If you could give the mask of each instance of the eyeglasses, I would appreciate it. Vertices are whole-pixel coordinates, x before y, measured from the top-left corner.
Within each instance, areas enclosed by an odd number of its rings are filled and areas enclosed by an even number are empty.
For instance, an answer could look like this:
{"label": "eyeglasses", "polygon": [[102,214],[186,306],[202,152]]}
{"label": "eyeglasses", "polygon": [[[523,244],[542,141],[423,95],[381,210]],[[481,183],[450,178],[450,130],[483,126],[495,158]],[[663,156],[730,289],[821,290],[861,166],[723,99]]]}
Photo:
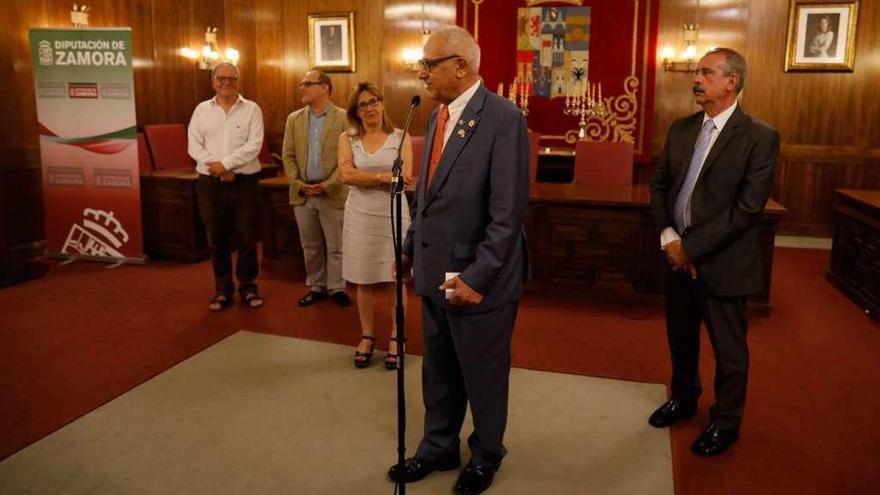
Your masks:
{"label": "eyeglasses", "polygon": [[240,77],[234,76],[215,76],[214,79],[219,82],[222,83],[232,83],[236,82],[239,78]]}
{"label": "eyeglasses", "polygon": [[307,81],[302,81],[299,83],[299,87],[302,88],[307,88],[316,85],[325,84],[319,81],[309,81],[305,80]]}
{"label": "eyeglasses", "polygon": [[362,101],[357,104],[360,110],[365,110],[368,108],[372,108],[378,105],[383,99],[377,96],[368,100]]}
{"label": "eyeglasses", "polygon": [[431,73],[434,68],[441,63],[448,60],[462,58],[457,55],[451,55],[449,56],[436,58],[432,59],[424,58],[418,61],[418,63],[421,69],[429,73]]}

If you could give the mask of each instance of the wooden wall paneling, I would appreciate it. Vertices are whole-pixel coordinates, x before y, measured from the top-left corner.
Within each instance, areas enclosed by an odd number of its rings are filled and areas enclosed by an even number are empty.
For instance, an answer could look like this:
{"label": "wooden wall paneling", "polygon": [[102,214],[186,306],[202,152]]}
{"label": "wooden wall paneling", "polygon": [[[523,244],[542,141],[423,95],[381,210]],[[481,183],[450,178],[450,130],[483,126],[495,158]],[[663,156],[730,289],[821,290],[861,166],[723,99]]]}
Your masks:
{"label": "wooden wall paneling", "polygon": [[183,47],[190,47],[197,50],[203,45],[205,28],[209,25],[218,27],[223,32],[223,11],[214,4],[201,0],[190,0],[184,3],[173,0],[153,0],[152,6],[154,43],[152,72],[153,80],[146,97],[150,109],[145,111],[145,117],[139,120],[142,124],[187,123],[196,104],[213,95],[209,72],[198,70],[195,62],[180,55],[179,50]]}
{"label": "wooden wall paneling", "polygon": [[[253,100],[260,106],[263,113],[266,139],[271,150],[280,154],[283,138],[284,125],[289,111],[285,95],[284,70],[284,39],[285,27],[284,6],[282,0],[226,0],[226,21],[229,43],[240,51],[242,59],[239,65],[242,75],[241,90],[245,97]],[[300,35],[305,38],[301,31],[295,30]]]}
{"label": "wooden wall paneling", "polygon": [[156,107],[152,104],[155,97],[153,90],[155,78],[154,67],[154,56],[156,49],[154,34],[154,24],[156,20],[153,14],[152,2],[147,2],[135,0],[127,0],[126,7],[127,17],[119,17],[117,25],[131,27],[134,74],[134,87],[137,121],[138,126],[141,130],[144,124],[157,122],[162,119],[156,114]]}
{"label": "wooden wall paneling", "polygon": [[789,145],[783,146],[774,187],[774,194],[789,211],[780,223],[780,232],[825,237],[831,236],[831,226],[834,189],[844,188],[853,183],[862,189],[880,189],[880,149],[870,152],[852,148],[830,149],[824,146]]}
{"label": "wooden wall paneling", "polygon": [[[72,6],[72,2],[67,2],[63,0],[46,0],[47,10],[47,15],[48,27],[71,27],[69,12]],[[99,22],[103,22],[104,14],[99,13],[99,11],[90,12],[90,19],[93,25],[100,26]],[[95,3],[100,4],[100,1]]]}
{"label": "wooden wall paneling", "polygon": [[[437,104],[428,97],[423,84],[412,70],[402,62],[403,49],[421,47],[422,8],[420,3],[407,0],[386,0],[385,5],[384,32],[394,34],[385,38],[385,46],[383,50],[382,71],[383,89],[386,99],[386,107],[390,116],[399,127],[403,125],[413,95],[422,96],[422,104],[414,116],[410,131],[415,135],[424,135],[430,115]],[[454,0],[425,1],[425,27],[433,31],[442,26],[455,24],[456,4]]]}
{"label": "wooden wall paneling", "polygon": [[857,38],[857,51],[854,74],[858,81],[859,88],[854,91],[855,127],[851,129],[858,135],[855,145],[861,148],[869,148],[876,152],[880,146],[880,112],[878,108],[880,100],[880,0],[861,0],[859,16],[859,32]]}
{"label": "wooden wall paneling", "polygon": [[655,76],[654,127],[651,143],[652,156],[658,156],[662,150],[666,134],[673,121],[700,109],[693,103],[692,88],[692,77],[689,73],[670,72],[663,70],[660,53],[665,46],[670,46],[678,53],[682,48],[682,24],[694,22],[695,16],[696,1],[675,0],[661,2],[658,17],[658,36],[657,45],[658,69]]}
{"label": "wooden wall paneling", "polygon": [[880,0],[862,0],[860,8],[855,71],[851,72],[783,72],[788,7],[781,2],[761,2],[752,0],[752,18],[750,38],[766,42],[751,43],[746,55],[759,76],[746,100],[755,113],[774,117],[773,124],[780,128],[784,143],[835,146],[876,147],[880,139],[880,129],[876,102],[880,101],[880,14]]}
{"label": "wooden wall paneling", "polygon": [[253,69],[249,69],[255,76],[254,85],[247,91],[252,91],[263,112],[265,129],[270,148],[275,152],[280,154],[284,127],[288,113],[285,103],[285,94],[283,68],[284,51],[283,38],[283,4],[281,0],[255,0],[252,8],[255,28]]}
{"label": "wooden wall paneling", "polygon": [[[776,127],[781,132],[782,148],[772,196],[790,210],[780,222],[780,233],[830,236],[831,205],[834,188],[880,189],[880,158],[880,15],[880,0],[862,0],[860,4],[856,60],[854,72],[783,72],[788,20],[788,2],[767,2],[759,0],[721,0],[701,3],[699,50],[715,45],[731,47],[741,51],[749,62],[749,74],[741,102],[746,111]],[[664,72],[661,68],[657,74],[655,117],[656,126],[652,139],[652,153],[659,156],[669,126],[673,120],[699,110],[692,100],[689,74]],[[661,4],[658,52],[667,44],[680,50],[682,22],[694,22],[695,0],[664,0]],[[638,174],[643,181],[650,174]]]}
{"label": "wooden wall paneling", "polygon": [[[749,62],[749,75],[741,103],[747,111],[779,128],[784,143],[796,145],[853,146],[871,149],[880,141],[880,128],[876,102],[880,100],[880,16],[876,15],[880,7],[880,0],[861,0],[855,72],[784,72],[784,63],[788,16],[788,2],[768,2],[757,0],[724,0],[701,6],[699,50],[713,46],[728,46],[740,50]],[[654,110],[658,125],[654,135],[654,149],[658,152],[670,122],[676,118],[700,109],[692,103],[688,74],[659,70],[657,74],[657,103]],[[681,49],[681,22],[693,22],[694,17],[691,13],[696,0],[669,0],[661,3],[658,50],[667,45]]]}
{"label": "wooden wall paneling", "polygon": [[222,49],[233,47],[239,51],[240,57],[238,65],[241,75],[239,86],[240,91],[246,98],[254,100],[256,88],[256,68],[260,62],[256,55],[256,33],[255,12],[252,0],[225,0],[224,5],[224,19],[225,27],[224,32],[220,33],[219,42]]}
{"label": "wooden wall paneling", "polygon": [[17,0],[5,13],[5,21],[0,27],[0,43],[4,48],[0,52],[0,67],[11,79],[6,82],[12,98],[7,98],[6,110],[0,118],[0,208],[0,286],[26,280],[33,276],[29,260],[41,253],[45,245],[40,241],[45,238],[44,227],[38,139],[36,129],[36,108],[29,40],[29,27],[49,27],[48,2]]}
{"label": "wooden wall paneling", "polygon": [[0,150],[3,150],[4,160],[0,161],[0,170],[30,166],[40,166],[36,160],[26,164],[23,160],[26,154],[23,148],[31,149],[30,156],[34,158],[38,144],[36,129],[36,108],[30,54],[28,28],[48,26],[47,1],[16,0],[14,7],[6,9],[5,20],[0,26],[0,42],[4,48],[0,52],[0,65],[6,73],[12,75],[12,80],[8,81],[10,92],[15,97],[7,98],[5,110],[0,118]]}
{"label": "wooden wall paneling", "polygon": [[283,126],[289,113],[301,107],[298,84],[302,77],[308,70],[308,28],[307,15],[310,8],[307,1],[301,0],[283,0],[281,16],[283,25],[282,48],[283,57],[282,61],[283,111],[283,116],[280,132],[283,136]]}
{"label": "wooden wall paneling", "polygon": [[[339,72],[329,74],[333,82],[333,93],[331,98],[336,105],[344,108],[351,92],[358,82],[365,81],[379,83],[383,41],[382,28],[382,2],[366,0],[306,0],[306,14],[300,20],[285,13],[285,18],[302,25],[302,41],[304,68],[295,77],[295,82],[299,81],[308,68],[308,26],[307,15],[318,13],[345,13],[353,10],[355,17],[356,72],[350,73]],[[297,88],[296,105],[300,107]]]}
{"label": "wooden wall paneling", "polygon": [[651,147],[653,155],[657,156],[662,150],[667,131],[674,120],[702,110],[693,100],[692,88],[693,74],[683,72],[667,72],[662,67],[662,57],[658,54],[667,46],[671,46],[679,54],[683,48],[681,24],[690,23],[698,23],[700,27],[698,46],[698,50],[705,51],[711,46],[725,46],[743,51],[747,45],[746,30],[750,21],[749,4],[750,0],[721,0],[713,2],[703,2],[698,11],[696,0],[674,0],[668,2],[664,0],[660,4],[657,50],[658,66],[656,77],[654,119],[654,128]]}
{"label": "wooden wall paneling", "polygon": [[[271,149],[280,151],[287,114],[301,107],[298,83],[308,69],[308,14],[325,12],[355,12],[357,73],[330,73],[335,88],[331,98],[338,106],[344,106],[351,92],[358,82],[370,80],[384,89],[390,116],[398,125],[402,125],[412,94],[423,94],[423,86],[414,73],[404,67],[401,58],[403,46],[420,45],[421,5],[399,0],[380,2],[364,0],[257,0],[250,2],[243,0],[226,0],[225,11],[228,40],[242,52],[243,93],[256,101],[263,110],[267,136]],[[426,15],[429,29],[453,23],[455,18],[455,0],[440,0],[426,3]],[[414,132],[421,135],[434,104],[427,97],[414,123]]]}

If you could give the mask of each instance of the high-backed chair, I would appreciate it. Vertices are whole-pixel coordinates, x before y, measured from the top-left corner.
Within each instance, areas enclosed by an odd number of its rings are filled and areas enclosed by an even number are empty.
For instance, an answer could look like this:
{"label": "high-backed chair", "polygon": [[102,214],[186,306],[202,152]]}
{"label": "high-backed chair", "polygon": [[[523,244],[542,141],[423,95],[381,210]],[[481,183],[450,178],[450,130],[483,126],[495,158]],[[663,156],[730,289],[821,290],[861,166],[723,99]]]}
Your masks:
{"label": "high-backed chair", "polygon": [[275,177],[284,173],[282,158],[278,154],[271,152],[267,141],[264,136],[261,149],[258,155],[258,159],[261,165],[260,177],[263,178]]}
{"label": "high-backed chair", "polygon": [[272,152],[271,151],[268,145],[268,141],[264,138],[261,149],[258,156],[259,162],[262,164],[266,164],[275,163],[280,164],[282,161],[281,157],[277,154]]}
{"label": "high-backed chair", "polygon": [[537,171],[539,147],[540,133],[528,129],[529,149],[529,179],[531,183],[537,182]]}
{"label": "high-backed chair", "polygon": [[152,172],[154,170],[144,134],[138,131],[137,135],[138,157],[139,172],[143,174],[144,173]]}
{"label": "high-backed chair", "polygon": [[414,178],[419,176],[423,164],[422,163],[425,139],[424,136],[414,136],[410,136],[413,154],[412,175]]}
{"label": "high-backed chair", "polygon": [[155,169],[162,170],[193,168],[195,164],[187,150],[187,135],[185,126],[181,124],[161,124],[159,125],[145,125],[144,130]]}
{"label": "high-backed chair", "polygon": [[619,185],[631,185],[633,181],[633,152],[634,148],[632,143],[618,142],[589,142],[579,141],[576,146],[576,152],[574,170],[574,183],[606,186]]}

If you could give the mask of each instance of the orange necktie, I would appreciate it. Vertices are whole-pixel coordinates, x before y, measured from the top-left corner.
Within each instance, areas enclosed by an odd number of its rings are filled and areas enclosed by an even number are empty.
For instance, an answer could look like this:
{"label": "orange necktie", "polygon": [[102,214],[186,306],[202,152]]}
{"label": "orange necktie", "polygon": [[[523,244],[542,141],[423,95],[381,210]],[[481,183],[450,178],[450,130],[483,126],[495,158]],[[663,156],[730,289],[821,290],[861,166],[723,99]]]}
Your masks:
{"label": "orange necktie", "polygon": [[448,107],[443,105],[439,114],[435,129],[430,160],[428,170],[428,174],[426,186],[429,186],[434,173],[435,172],[441,156],[444,142],[445,127],[449,117]]}

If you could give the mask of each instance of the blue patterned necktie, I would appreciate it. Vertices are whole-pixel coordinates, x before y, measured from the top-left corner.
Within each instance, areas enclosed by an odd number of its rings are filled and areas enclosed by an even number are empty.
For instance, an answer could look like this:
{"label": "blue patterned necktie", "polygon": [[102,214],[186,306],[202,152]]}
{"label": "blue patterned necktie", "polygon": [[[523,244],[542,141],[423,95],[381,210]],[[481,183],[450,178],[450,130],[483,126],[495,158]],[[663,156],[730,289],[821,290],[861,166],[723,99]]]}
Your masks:
{"label": "blue patterned necktie", "polygon": [[716,128],[713,120],[710,119],[705,121],[701,129],[687,173],[681,188],[676,198],[674,212],[676,226],[679,234],[683,233],[686,228],[690,226],[690,203],[691,197],[701,170],[707,155],[712,133]]}

